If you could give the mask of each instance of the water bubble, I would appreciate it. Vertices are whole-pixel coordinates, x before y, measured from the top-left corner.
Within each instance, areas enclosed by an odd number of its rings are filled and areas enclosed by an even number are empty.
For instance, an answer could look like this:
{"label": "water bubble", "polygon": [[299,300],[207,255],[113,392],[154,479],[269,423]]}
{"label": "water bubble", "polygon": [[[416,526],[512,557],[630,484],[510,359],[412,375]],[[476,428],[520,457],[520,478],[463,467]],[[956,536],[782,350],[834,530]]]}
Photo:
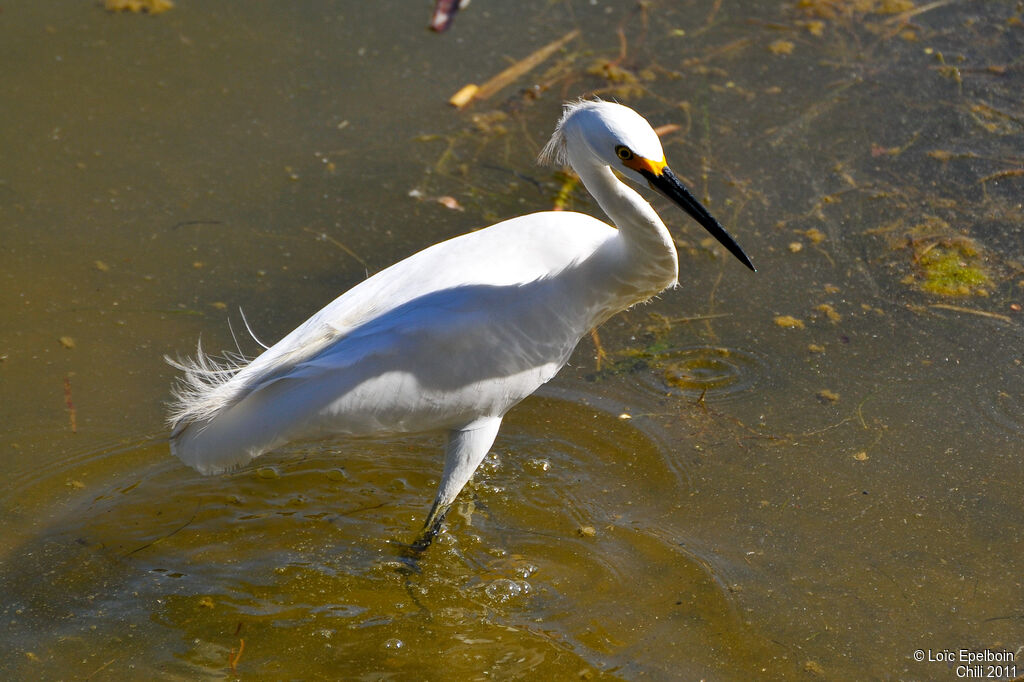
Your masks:
{"label": "water bubble", "polygon": [[516,567],[514,571],[519,577],[524,579],[529,577],[531,575],[537,570],[537,566],[528,563],[524,563]]}
{"label": "water bubble", "polygon": [[550,470],[551,464],[549,460],[545,458],[531,458],[527,463],[535,470],[541,472],[546,472]]}
{"label": "water bubble", "polygon": [[262,479],[277,479],[281,478],[281,474],[275,467],[269,466],[262,467],[259,467],[256,471],[257,476]]}
{"label": "water bubble", "polygon": [[526,595],[530,590],[530,584],[524,580],[514,580],[506,578],[499,578],[488,583],[484,590],[488,597],[494,601],[500,603],[506,603]]}

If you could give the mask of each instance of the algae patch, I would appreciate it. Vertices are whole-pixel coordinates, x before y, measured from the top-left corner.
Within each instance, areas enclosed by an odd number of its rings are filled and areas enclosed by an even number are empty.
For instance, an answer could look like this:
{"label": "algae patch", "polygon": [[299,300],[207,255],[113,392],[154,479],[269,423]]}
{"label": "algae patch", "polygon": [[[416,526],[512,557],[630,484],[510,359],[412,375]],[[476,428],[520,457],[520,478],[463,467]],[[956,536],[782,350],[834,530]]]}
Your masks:
{"label": "algae patch", "polygon": [[901,220],[878,231],[890,234],[892,251],[896,253],[907,253],[910,257],[910,272],[901,279],[902,283],[924,293],[946,297],[988,296],[995,285],[990,268],[991,255],[974,240],[956,231],[944,220],[935,216],[926,216],[919,223],[908,227]]}
{"label": "algae patch", "polygon": [[920,289],[929,293],[945,296],[987,295],[988,291],[991,286],[991,279],[985,270],[977,251],[965,240],[958,240],[951,243],[936,246],[920,257],[918,264],[922,275],[915,279],[915,283]]}
{"label": "algae patch", "polygon": [[172,0],[105,0],[103,5],[106,10],[112,12],[146,13],[154,15],[163,13],[175,7]]}

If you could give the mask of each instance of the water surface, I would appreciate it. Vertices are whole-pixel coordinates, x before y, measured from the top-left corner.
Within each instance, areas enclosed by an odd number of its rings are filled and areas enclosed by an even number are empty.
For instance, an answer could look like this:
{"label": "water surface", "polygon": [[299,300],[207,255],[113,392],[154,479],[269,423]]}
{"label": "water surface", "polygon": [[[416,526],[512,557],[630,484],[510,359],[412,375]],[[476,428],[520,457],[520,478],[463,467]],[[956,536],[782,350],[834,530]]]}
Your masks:
{"label": "water surface", "polygon": [[[508,679],[955,679],[954,665],[914,661],[914,652],[964,648],[1018,651],[1024,644],[1022,454],[1024,427],[1024,206],[1024,16],[1016,2],[801,3],[548,1],[505,3],[476,0],[443,36],[426,31],[429,2],[185,3],[157,16],[110,14],[88,2],[4,5],[0,20],[4,124],[0,129],[0,315],[0,468],[7,482],[0,497],[0,671],[9,679],[291,678]],[[564,177],[532,163],[566,100],[594,93],[628,103],[667,131],[663,139],[671,165],[731,230],[759,267],[754,275],[708,244],[697,226],[654,199],[678,240],[682,286],[603,325],[601,358],[588,338],[556,380],[511,412],[493,450],[415,573],[392,542],[410,540],[429,507],[441,469],[440,437],[294,443],[227,477],[202,478],[170,457],[163,420],[174,372],[162,359],[204,347],[258,349],[245,335],[239,307],[263,341],[276,340],[340,292],[419,248],[502,218],[552,207]],[[521,81],[460,112],[446,98],[578,27],[582,34]],[[597,206],[578,188],[569,207],[596,214]]]}

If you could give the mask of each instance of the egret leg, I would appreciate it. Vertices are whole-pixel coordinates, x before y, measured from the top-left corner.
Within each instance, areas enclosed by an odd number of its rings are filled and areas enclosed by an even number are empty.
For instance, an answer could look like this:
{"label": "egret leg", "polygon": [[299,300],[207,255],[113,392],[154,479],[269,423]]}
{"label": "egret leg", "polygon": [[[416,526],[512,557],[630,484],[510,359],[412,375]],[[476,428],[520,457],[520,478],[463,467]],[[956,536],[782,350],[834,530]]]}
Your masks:
{"label": "egret leg", "polygon": [[501,423],[501,417],[491,417],[477,420],[463,428],[449,432],[442,478],[436,497],[425,523],[417,538],[410,547],[415,551],[421,552],[427,548],[439,532],[446,514],[459,493],[471,477],[493,444]]}
{"label": "egret leg", "polygon": [[414,541],[409,547],[414,553],[420,553],[427,549],[439,532],[445,517],[451,505],[450,503],[443,507],[439,504],[439,500],[435,499],[424,525]]}

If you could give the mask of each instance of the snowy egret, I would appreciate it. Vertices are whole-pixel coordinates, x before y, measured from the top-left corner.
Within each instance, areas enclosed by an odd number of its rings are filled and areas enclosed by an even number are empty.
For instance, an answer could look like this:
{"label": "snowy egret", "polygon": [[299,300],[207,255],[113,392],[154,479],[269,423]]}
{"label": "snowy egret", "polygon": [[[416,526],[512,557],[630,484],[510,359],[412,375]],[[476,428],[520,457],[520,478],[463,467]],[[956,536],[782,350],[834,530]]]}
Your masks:
{"label": "snowy egret", "polygon": [[505,413],[560,371],[582,336],[614,314],[677,284],[678,260],[670,233],[651,206],[615,174],[656,189],[682,208],[750,269],[754,268],[738,244],[677,179],[667,165],[659,137],[645,119],[626,106],[597,100],[568,103],[553,135],[541,153],[540,162],[570,165],[617,228],[586,215],[570,212],[544,212],[518,217],[436,244],[389,267],[348,290],[252,361],[233,355],[214,361],[200,349],[195,359],[170,363],[183,371],[169,416],[172,453],[203,474],[225,472],[291,440],[336,434],[357,436],[434,431],[448,432],[443,472],[432,508],[413,547],[423,550],[438,532],[447,511],[491,447]]}

